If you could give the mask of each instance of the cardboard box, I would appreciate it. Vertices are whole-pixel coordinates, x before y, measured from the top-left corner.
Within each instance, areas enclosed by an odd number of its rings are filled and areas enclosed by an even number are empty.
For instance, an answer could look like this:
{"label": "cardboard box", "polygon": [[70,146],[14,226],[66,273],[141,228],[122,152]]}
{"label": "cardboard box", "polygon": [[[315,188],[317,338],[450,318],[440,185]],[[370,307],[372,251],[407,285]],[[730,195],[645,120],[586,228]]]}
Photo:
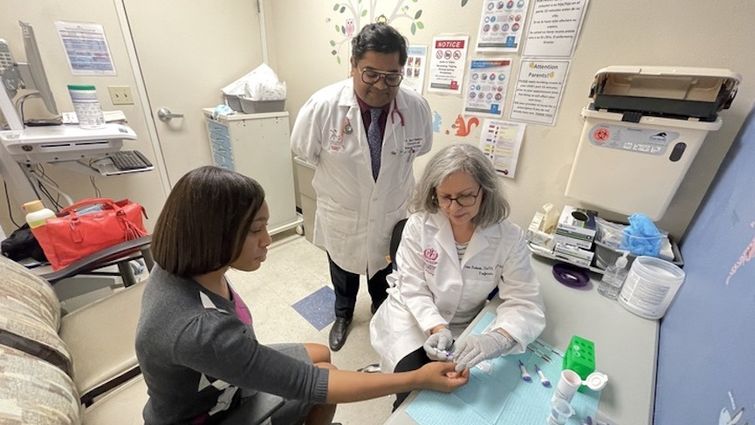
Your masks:
{"label": "cardboard box", "polygon": [[563,252],[558,252],[554,251],[553,254],[556,259],[569,263],[577,265],[581,267],[588,268],[590,267],[591,262],[578,257],[573,256],[568,254],[564,254]]}
{"label": "cardboard box", "polygon": [[581,208],[576,208],[568,205],[563,207],[555,232],[555,242],[559,243],[575,245],[581,248],[591,249],[596,234],[597,228],[596,220],[597,214],[595,211]]}
{"label": "cardboard box", "polygon": [[588,250],[592,249],[593,242],[583,239],[579,239],[574,237],[555,234],[553,239],[555,244],[571,245]]}
{"label": "cardboard box", "polygon": [[558,253],[579,259],[585,261],[588,265],[591,264],[595,254],[593,251],[588,250],[572,245],[567,244],[557,243],[554,249],[554,253]]}

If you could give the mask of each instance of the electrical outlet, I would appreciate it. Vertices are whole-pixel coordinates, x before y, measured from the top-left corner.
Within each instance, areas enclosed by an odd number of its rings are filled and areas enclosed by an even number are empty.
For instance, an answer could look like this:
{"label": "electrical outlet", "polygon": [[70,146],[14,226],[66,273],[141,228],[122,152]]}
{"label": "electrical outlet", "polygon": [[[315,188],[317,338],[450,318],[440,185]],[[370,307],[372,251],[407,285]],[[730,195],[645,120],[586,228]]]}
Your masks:
{"label": "electrical outlet", "polygon": [[108,89],[113,106],[114,105],[133,105],[134,103],[131,90],[129,86],[108,86]]}

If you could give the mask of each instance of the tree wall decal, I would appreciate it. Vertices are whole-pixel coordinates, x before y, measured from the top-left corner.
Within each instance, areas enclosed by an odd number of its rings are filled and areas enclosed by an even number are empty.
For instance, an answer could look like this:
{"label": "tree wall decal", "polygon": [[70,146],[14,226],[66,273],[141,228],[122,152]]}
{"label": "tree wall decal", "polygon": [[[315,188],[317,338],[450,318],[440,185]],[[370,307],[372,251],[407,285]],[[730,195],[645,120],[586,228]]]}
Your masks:
{"label": "tree wall decal", "polygon": [[[353,36],[365,25],[369,23],[380,22],[391,24],[400,19],[406,19],[411,20],[410,31],[413,36],[417,30],[424,30],[424,24],[420,19],[423,11],[415,4],[419,0],[396,0],[392,8],[384,8],[388,1],[380,1],[380,10],[378,10],[378,0],[345,0],[335,3],[331,10],[335,16],[326,18],[326,23],[331,24],[338,35],[329,41],[331,53],[340,65],[342,49],[346,46],[346,52],[345,57],[349,57],[350,42]],[[376,14],[387,10],[389,13]]]}

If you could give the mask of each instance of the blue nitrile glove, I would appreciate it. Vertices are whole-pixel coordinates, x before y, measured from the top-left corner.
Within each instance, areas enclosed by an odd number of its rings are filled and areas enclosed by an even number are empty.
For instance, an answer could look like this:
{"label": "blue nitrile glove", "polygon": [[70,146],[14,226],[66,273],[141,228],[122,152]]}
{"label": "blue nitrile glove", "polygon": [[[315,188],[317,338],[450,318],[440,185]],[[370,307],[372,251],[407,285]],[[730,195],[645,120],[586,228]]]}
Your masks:
{"label": "blue nitrile glove", "polygon": [[654,223],[647,215],[640,213],[634,213],[629,218],[630,225],[623,230],[623,237],[620,248],[628,251],[637,256],[644,255],[658,257],[664,236],[658,229]]}
{"label": "blue nitrile glove", "polygon": [[448,352],[451,348],[453,344],[453,336],[451,332],[448,328],[442,328],[441,330],[429,336],[423,346],[424,349],[430,359],[435,360],[445,361],[449,360]]}
{"label": "blue nitrile glove", "polygon": [[455,371],[460,372],[467,368],[471,368],[484,360],[491,359],[499,356],[511,349],[517,342],[511,338],[495,331],[480,335],[469,335],[458,345],[453,353],[454,362],[456,363]]}

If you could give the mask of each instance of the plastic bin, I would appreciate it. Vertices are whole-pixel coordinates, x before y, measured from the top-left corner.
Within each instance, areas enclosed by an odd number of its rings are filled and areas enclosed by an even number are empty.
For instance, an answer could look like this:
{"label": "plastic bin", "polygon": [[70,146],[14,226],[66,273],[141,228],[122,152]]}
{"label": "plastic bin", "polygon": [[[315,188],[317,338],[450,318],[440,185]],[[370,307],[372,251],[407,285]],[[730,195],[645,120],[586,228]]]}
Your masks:
{"label": "plastic bin", "polygon": [[242,96],[239,96],[242,112],[249,114],[259,113],[282,112],[285,108],[285,99],[264,101],[255,101]]}
{"label": "plastic bin", "polygon": [[[595,241],[595,245],[594,249],[595,255],[595,265],[600,268],[605,270],[610,265],[614,264],[615,262],[622,254],[621,252],[614,249],[609,246],[598,241]],[[627,256],[627,266],[630,267],[636,256],[630,253]]]}
{"label": "plastic bin", "polygon": [[239,112],[243,112],[240,99],[238,95],[232,95],[224,94],[225,101],[228,106],[234,111]]}
{"label": "plastic bin", "polygon": [[[617,259],[621,256],[623,252],[614,249],[608,245],[596,240],[594,246],[595,258],[594,263],[596,267],[605,270],[609,265],[614,264]],[[674,253],[674,258],[671,263],[682,268],[684,265],[684,261],[676,243],[669,236],[669,241],[671,245],[672,252]],[[630,252],[627,256],[628,263],[627,267],[631,266],[636,257],[637,256]]]}

